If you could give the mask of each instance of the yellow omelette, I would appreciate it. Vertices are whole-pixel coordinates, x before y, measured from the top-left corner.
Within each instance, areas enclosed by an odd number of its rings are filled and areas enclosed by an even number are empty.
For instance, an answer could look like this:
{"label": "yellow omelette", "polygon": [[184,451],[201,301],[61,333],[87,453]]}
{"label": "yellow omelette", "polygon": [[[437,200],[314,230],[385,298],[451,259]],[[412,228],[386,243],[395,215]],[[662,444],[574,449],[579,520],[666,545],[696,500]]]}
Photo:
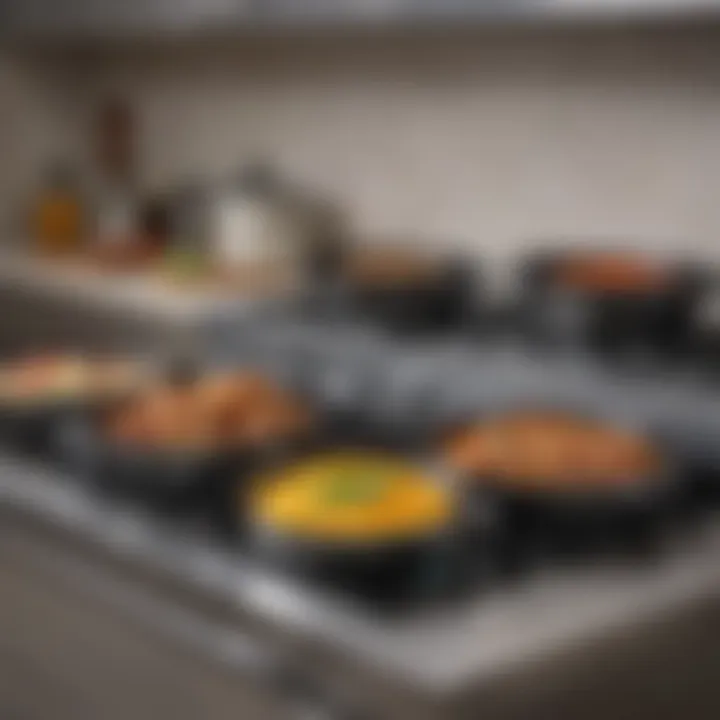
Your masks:
{"label": "yellow omelette", "polygon": [[260,479],[251,494],[250,508],[253,519],[261,524],[302,539],[332,542],[367,542],[403,540],[431,534],[446,525],[453,513],[450,493],[421,469],[412,464],[390,456],[358,453],[338,453],[312,457],[280,472]]}

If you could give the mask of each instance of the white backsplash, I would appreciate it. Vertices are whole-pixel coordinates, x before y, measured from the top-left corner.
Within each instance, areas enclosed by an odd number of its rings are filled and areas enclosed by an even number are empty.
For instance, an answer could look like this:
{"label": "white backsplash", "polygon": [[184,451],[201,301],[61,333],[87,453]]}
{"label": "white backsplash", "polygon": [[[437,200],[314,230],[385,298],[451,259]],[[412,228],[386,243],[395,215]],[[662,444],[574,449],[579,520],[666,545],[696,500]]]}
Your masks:
{"label": "white backsplash", "polygon": [[519,251],[541,239],[560,236],[625,239],[660,250],[691,250],[714,256],[720,246],[720,88],[719,32],[687,30],[625,31],[589,29],[581,31],[523,31],[415,38],[265,39],[228,44],[126,48],[78,65],[73,98],[78,128],[85,128],[96,100],[117,89],[128,94],[136,104],[142,128],[142,168],[146,184],[158,187],[185,175],[219,175],[258,155],[274,158],[293,176],[329,192],[345,203],[361,233],[373,236],[409,234],[488,257],[502,267]]}

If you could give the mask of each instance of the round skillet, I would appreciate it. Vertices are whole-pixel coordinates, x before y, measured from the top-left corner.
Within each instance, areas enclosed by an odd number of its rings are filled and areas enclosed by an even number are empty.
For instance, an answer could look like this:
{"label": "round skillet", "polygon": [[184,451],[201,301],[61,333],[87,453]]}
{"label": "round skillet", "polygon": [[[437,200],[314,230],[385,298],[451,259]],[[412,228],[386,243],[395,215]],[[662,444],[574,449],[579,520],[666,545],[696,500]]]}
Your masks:
{"label": "round skillet", "polygon": [[[136,391],[142,385],[149,381],[151,370],[138,361],[129,359],[127,363],[129,368],[137,367],[137,377],[121,387],[92,390],[72,389],[65,391],[39,390],[34,396],[18,397],[5,396],[0,392],[0,437],[11,449],[36,456],[52,456],[56,460],[59,450],[60,434],[67,423],[88,413],[110,406]],[[48,356],[48,362],[104,363],[110,361],[105,358],[63,354],[56,356]]]}
{"label": "round skillet", "polygon": [[[471,573],[463,535],[463,512],[443,478],[399,456],[377,451],[360,451],[355,449],[306,455],[303,459],[261,474],[253,482],[243,508],[247,516],[249,545],[258,558],[284,570],[379,602],[426,598],[460,589]],[[300,529],[268,512],[267,500],[277,489],[299,477],[302,472],[327,472],[327,483],[318,484],[320,491],[332,494],[315,509],[322,513],[319,526]],[[410,475],[412,492],[427,493],[444,508],[430,520],[419,522],[416,527],[394,528],[393,522],[403,523],[403,517],[382,521],[384,494],[402,474]],[[324,519],[334,515],[339,524],[348,512],[354,518],[361,517],[360,522],[381,523],[368,531],[357,532],[345,527],[322,530]],[[482,552],[476,547],[473,560],[477,569],[482,565]]]}
{"label": "round skillet", "polygon": [[527,262],[521,274],[522,292],[520,322],[529,337],[545,342],[573,345],[608,354],[615,354],[630,350],[642,350],[658,357],[671,358],[690,352],[693,318],[705,284],[697,268],[683,263],[662,263],[637,254],[588,250],[584,251],[561,251],[538,255]]}
{"label": "round skillet", "polygon": [[[147,442],[118,437],[112,430],[112,424],[128,406],[126,402],[87,417],[78,435],[75,451],[75,463],[93,483],[106,492],[138,499],[164,510],[177,511],[199,511],[224,501],[226,485],[240,473],[248,472],[264,463],[267,457],[280,455],[311,440],[316,428],[311,418],[308,425],[294,429],[278,428],[256,439],[208,438],[201,442]],[[191,390],[198,378],[175,378],[164,390],[175,391]],[[132,398],[130,404],[138,402],[138,398]],[[194,412],[191,404],[187,412]]]}
{"label": "round skillet", "polygon": [[360,317],[366,317],[394,331],[413,333],[457,329],[467,320],[472,308],[472,300],[478,279],[466,263],[446,258],[432,258],[400,248],[389,247],[347,255],[342,274],[350,305]]}
{"label": "round skillet", "polygon": [[[505,533],[502,544],[502,553],[512,560],[549,550],[571,555],[591,549],[605,549],[615,546],[638,549],[651,547],[657,538],[678,491],[678,479],[671,462],[657,447],[653,439],[629,423],[605,416],[550,406],[516,407],[484,417],[462,423],[444,436],[440,444],[440,453],[452,471],[458,473],[459,490],[466,495],[470,503],[481,502],[492,506]],[[522,483],[477,468],[461,467],[450,455],[450,447],[469,429],[490,427],[495,422],[522,417],[559,419],[610,429],[641,438],[657,457],[657,463],[647,470],[618,479],[609,477],[591,485],[564,481],[555,485],[552,479],[525,477]],[[523,453],[522,443],[510,440],[513,453]]]}

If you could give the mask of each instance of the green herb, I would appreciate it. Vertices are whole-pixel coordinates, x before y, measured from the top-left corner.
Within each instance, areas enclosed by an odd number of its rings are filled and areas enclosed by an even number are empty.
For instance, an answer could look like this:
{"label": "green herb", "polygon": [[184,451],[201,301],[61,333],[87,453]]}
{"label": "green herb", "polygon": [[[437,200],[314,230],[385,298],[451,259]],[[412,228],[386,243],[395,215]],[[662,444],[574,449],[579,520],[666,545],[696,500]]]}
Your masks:
{"label": "green herb", "polygon": [[329,486],[323,488],[323,503],[331,505],[346,505],[369,504],[376,502],[386,493],[390,483],[391,475],[387,470],[377,470],[370,468],[359,468],[346,471],[335,477]]}

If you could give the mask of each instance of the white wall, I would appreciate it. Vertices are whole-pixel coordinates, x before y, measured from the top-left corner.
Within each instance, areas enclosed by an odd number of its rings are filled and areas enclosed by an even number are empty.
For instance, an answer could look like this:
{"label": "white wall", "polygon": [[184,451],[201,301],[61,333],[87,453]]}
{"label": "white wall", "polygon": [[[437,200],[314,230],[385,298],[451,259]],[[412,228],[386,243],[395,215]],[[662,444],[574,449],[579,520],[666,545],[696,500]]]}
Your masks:
{"label": "white wall", "polygon": [[628,237],[653,247],[694,248],[713,254],[720,232],[720,32],[672,31],[524,31],[410,38],[276,39],[209,46],[124,49],[87,64],[82,78],[78,122],[84,124],[98,98],[120,88],[136,101],[143,132],[143,172],[148,185],[162,185],[190,173],[221,174],[256,153],[273,156],[296,177],[332,192],[347,205],[362,233],[425,236],[501,260],[537,237],[563,235]]}

